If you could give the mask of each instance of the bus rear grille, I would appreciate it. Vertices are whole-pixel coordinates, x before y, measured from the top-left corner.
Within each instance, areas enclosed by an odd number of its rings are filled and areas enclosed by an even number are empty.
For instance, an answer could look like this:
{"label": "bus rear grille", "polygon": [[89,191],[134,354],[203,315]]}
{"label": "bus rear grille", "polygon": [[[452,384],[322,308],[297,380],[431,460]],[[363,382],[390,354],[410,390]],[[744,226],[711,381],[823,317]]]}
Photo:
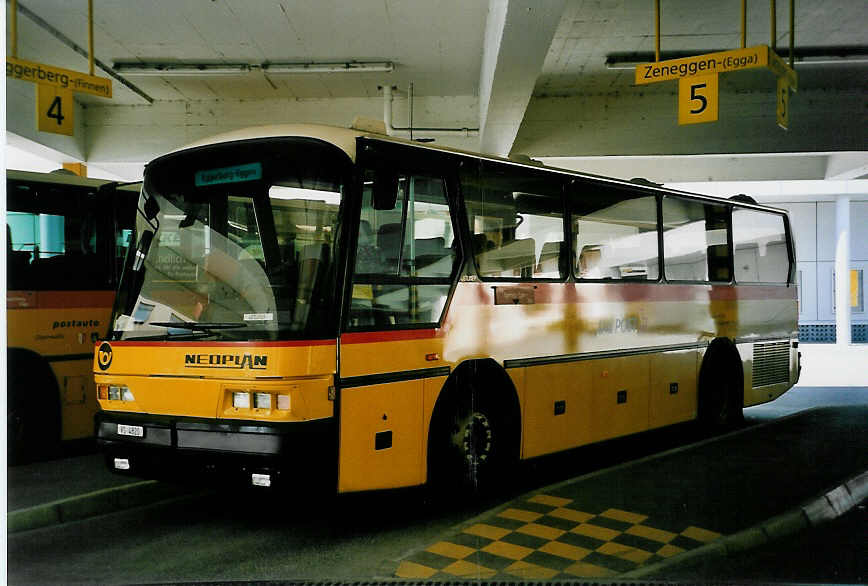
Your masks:
{"label": "bus rear grille", "polygon": [[753,388],[769,385],[788,382],[789,374],[790,341],[781,341],[783,342],[757,343],[753,344],[753,379],[752,384]]}

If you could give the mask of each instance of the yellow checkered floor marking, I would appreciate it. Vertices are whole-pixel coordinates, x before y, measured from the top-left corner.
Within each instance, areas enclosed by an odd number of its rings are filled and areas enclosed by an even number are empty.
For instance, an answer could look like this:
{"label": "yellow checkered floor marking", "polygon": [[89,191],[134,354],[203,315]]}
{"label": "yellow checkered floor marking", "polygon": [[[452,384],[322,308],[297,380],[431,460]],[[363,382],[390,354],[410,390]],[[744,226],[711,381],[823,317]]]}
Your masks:
{"label": "yellow checkered floor marking", "polygon": [[721,537],[721,534],[704,529],[691,526],[680,534],[684,536],[705,543],[709,543]]}
{"label": "yellow checkered floor marking", "polygon": [[495,570],[476,564],[471,563],[462,559],[451,564],[442,570],[445,573],[464,578],[491,578],[497,573]]}
{"label": "yellow checkered floor marking", "polygon": [[491,515],[402,560],[395,574],[398,578],[413,579],[451,580],[455,578],[476,579],[559,579],[612,577],[632,570],[640,566],[655,563],[719,539],[720,533],[694,526],[654,526],[653,517],[639,513],[615,508],[605,508],[595,513],[580,509],[574,500],[555,495],[538,494]]}
{"label": "yellow checkered floor marking", "polygon": [[530,523],[538,519],[543,516],[541,513],[536,513],[532,511],[511,508],[501,512],[498,516],[510,519],[513,519]]}
{"label": "yellow checkered floor marking", "polygon": [[443,556],[455,559],[462,559],[470,555],[476,551],[472,548],[447,542],[439,542],[426,549],[426,551]]}
{"label": "yellow checkered floor marking", "polygon": [[533,553],[533,549],[517,545],[499,541],[496,541],[484,547],[481,551],[489,553],[510,559],[519,560]]}

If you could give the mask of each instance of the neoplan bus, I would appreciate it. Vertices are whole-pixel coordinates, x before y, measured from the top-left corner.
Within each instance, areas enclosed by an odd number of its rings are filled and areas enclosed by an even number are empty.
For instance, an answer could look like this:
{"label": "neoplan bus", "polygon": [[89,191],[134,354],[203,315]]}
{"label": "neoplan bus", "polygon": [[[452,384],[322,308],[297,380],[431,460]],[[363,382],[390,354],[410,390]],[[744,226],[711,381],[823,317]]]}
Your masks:
{"label": "neoplan bus", "polygon": [[132,232],[138,187],[117,188],[114,183],[69,175],[7,171],[6,255],[7,287],[7,412],[8,454],[10,463],[19,463],[50,454],[62,440],[93,438],[93,417],[98,407],[92,373],[93,342],[106,336],[127,242]]}
{"label": "neoplan bus", "polygon": [[249,484],[266,485],[310,479],[315,465],[332,474],[339,492],[433,484],[481,489],[516,461],[698,418],[709,427],[725,427],[740,419],[743,407],[773,400],[796,383],[799,371],[794,247],[785,211],[446,149],[355,130],[306,125],[271,127],[227,134],[156,159],[147,166],[135,230],[110,338],[97,346],[93,363],[101,409],[96,420],[98,439],[113,469],[140,476],[158,476],[178,463],[184,471],[226,468],[244,473]]}

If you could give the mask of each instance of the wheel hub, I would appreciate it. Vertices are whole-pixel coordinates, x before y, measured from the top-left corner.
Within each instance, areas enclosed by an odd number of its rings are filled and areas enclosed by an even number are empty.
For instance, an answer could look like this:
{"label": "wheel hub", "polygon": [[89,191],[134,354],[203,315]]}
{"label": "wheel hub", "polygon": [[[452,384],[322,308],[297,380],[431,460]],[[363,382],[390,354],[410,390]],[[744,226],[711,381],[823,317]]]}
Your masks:
{"label": "wheel hub", "polygon": [[464,433],[462,441],[462,448],[466,460],[473,462],[484,463],[489,457],[491,453],[492,443],[492,431],[489,418],[483,413],[474,412],[469,418],[464,428]]}

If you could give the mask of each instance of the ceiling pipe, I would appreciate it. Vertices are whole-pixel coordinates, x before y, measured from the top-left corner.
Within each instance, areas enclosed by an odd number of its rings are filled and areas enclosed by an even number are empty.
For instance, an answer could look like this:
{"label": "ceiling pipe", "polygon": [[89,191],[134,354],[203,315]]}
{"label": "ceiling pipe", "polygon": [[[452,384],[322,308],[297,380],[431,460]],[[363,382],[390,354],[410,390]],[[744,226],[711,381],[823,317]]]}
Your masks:
{"label": "ceiling pipe", "polygon": [[411,127],[413,132],[424,132],[428,134],[459,135],[467,137],[478,136],[480,128],[460,127],[449,128],[445,127],[417,127],[413,126],[403,127],[396,127],[392,125],[392,95],[393,88],[389,84],[382,86],[384,101],[384,122],[388,136],[398,136],[410,138]]}

